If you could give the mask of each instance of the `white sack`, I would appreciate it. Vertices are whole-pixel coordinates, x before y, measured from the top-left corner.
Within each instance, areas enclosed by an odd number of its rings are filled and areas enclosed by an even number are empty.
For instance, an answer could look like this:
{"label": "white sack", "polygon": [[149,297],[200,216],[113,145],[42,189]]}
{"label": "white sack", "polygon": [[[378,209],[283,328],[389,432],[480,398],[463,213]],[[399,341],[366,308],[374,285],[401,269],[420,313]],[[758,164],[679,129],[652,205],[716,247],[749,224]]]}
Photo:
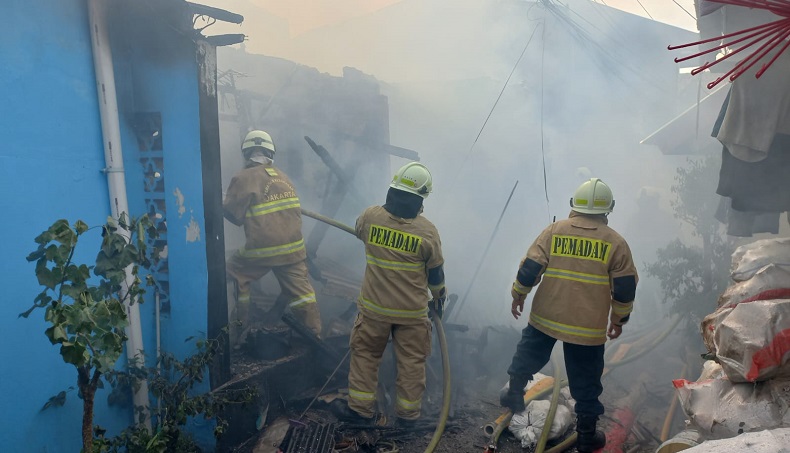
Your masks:
{"label": "white sack", "polygon": [[708,441],[689,449],[683,450],[688,453],[790,453],[790,428],[777,428],[775,429],[765,430],[756,432],[744,433],[732,438]]}
{"label": "white sack", "polygon": [[[527,406],[525,411],[517,414],[514,414],[510,423],[509,429],[514,436],[521,441],[522,448],[527,448],[537,443],[544,425],[550,406],[550,401],[544,400],[530,402]],[[549,432],[549,439],[555,439],[561,436],[572,425],[572,417],[570,409],[562,404],[558,404],[554,419]]]}
{"label": "white sack", "polygon": [[[790,297],[790,266],[782,266],[774,264],[770,264],[761,268],[749,279],[732,285],[728,287],[718,300],[718,306],[721,307],[733,306],[753,298],[758,297],[762,299],[768,299],[785,298]],[[779,293],[778,295],[770,293]]]}
{"label": "white sack", "polygon": [[778,239],[770,239],[760,240],[737,248],[732,256],[731,278],[737,282],[749,280],[758,270],[769,264],[774,264],[787,267],[790,266],[790,238],[782,238]]}
{"label": "white sack", "polygon": [[706,360],[703,365],[703,368],[698,381],[722,378],[726,377],[720,364],[713,360]]}
{"label": "white sack", "polygon": [[[700,327],[703,342],[710,353],[716,354],[715,334],[717,329],[730,313],[734,309],[731,307],[721,307],[704,318]],[[708,377],[713,379],[713,376]],[[700,378],[701,381],[704,378]]]}
{"label": "white sack", "polygon": [[749,432],[778,427],[782,424],[782,409],[780,404],[774,400],[771,388],[764,383],[752,384],[748,383],[734,384],[726,379],[722,378],[695,382],[690,382],[682,379],[673,381],[682,408],[692,424],[707,438],[716,439],[733,437],[743,432]]}
{"label": "white sack", "polygon": [[731,310],[715,329],[713,338],[716,357],[731,382],[754,382],[777,378],[790,377],[790,299],[770,301],[758,301],[740,304]]}

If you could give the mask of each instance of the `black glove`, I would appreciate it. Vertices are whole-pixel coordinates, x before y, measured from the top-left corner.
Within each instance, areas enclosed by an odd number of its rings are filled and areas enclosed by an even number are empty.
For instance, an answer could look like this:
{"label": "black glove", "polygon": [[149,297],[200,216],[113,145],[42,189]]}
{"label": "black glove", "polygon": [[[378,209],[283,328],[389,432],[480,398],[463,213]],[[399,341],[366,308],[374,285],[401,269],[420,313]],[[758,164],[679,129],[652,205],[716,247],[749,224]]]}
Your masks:
{"label": "black glove", "polygon": [[430,308],[429,313],[432,318],[434,312],[439,319],[442,319],[445,301],[446,301],[446,296],[440,296],[442,297],[435,298],[431,300],[429,308]]}

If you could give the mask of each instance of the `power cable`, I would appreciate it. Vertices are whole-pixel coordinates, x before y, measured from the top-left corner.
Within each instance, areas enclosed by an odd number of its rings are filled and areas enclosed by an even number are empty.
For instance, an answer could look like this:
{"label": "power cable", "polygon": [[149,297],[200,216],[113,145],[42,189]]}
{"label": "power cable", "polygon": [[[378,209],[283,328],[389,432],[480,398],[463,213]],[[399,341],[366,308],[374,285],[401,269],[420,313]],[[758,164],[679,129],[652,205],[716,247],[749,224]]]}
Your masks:
{"label": "power cable", "polygon": [[[648,75],[627,63],[628,59],[620,58],[616,52],[610,52],[607,48],[592,37],[594,36],[556,5],[561,5],[564,9],[569,11],[588,23],[591,27],[603,34],[608,39],[617,42],[610,37],[587,19],[572,9],[567,5],[557,0],[541,0],[541,4],[553,14],[559,20],[569,28],[569,33],[576,38],[580,45],[600,54],[611,62],[642,79],[645,83],[649,84],[659,92],[664,93],[667,91],[658,86]],[[593,59],[593,60],[600,68],[602,72],[612,72],[612,67],[608,66],[603,62]],[[616,71],[613,75],[625,83],[629,83]]]}
{"label": "power cable", "polygon": [[[478,265],[460,302],[458,303],[457,308],[454,308],[452,313],[453,319],[457,319],[458,315],[465,304],[467,298],[474,284],[478,274],[481,269],[490,248],[496,236],[498,229],[508,207],[519,181],[517,179],[509,195],[497,222],[493,230],[488,243],[478,263]],[[450,318],[448,315],[448,321]]]}
{"label": "power cable", "polygon": [[672,0],[673,2],[674,3],[680,8],[693,19],[696,20],[697,18],[687,10],[676,0]]}
{"label": "power cable", "polygon": [[547,175],[545,157],[544,130],[544,92],[545,84],[544,80],[545,70],[545,66],[544,62],[545,58],[545,33],[546,27],[544,18],[544,26],[542,32],[541,72],[541,94],[540,117],[540,134],[542,161],[543,173],[544,191],[546,202],[548,219],[551,219],[550,208],[547,185]]}
{"label": "power cable", "polygon": [[649,12],[644,6],[640,0],[636,0],[636,1],[642,8],[651,20],[655,20],[651,14]]}
{"label": "power cable", "polygon": [[518,66],[530,43],[539,24],[533,30],[533,31],[529,39],[523,49],[520,55],[515,63],[502,88],[492,107],[469,150],[470,154],[482,133],[493,112],[502,96],[513,74]]}
{"label": "power cable", "polygon": [[[489,112],[476,137],[469,149],[466,158],[463,160],[462,165],[457,174],[460,175],[476,144],[493,113],[507,86],[512,76],[519,64],[534,36],[537,29],[540,24],[538,24],[533,30],[521,53],[515,63],[492,107]],[[456,183],[458,179],[458,176],[456,176]]]}

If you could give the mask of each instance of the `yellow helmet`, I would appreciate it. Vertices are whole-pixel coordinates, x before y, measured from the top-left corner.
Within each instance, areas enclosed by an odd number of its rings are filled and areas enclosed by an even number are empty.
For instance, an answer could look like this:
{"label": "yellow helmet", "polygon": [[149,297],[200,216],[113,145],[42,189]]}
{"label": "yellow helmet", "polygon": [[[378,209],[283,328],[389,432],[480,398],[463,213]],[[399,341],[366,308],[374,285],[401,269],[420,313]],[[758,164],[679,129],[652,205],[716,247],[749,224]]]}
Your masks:
{"label": "yellow helmet", "polygon": [[271,137],[267,132],[259,130],[253,130],[246,135],[242,145],[242,151],[245,155],[252,150],[259,149],[269,158],[273,158],[275,153],[275,147]]}
{"label": "yellow helmet", "polygon": [[411,162],[401,167],[393,177],[390,187],[396,189],[418,195],[426,199],[432,189],[432,177],[429,171],[423,164],[416,162]]}
{"label": "yellow helmet", "polygon": [[615,203],[612,192],[608,185],[598,178],[593,178],[585,182],[578,187],[570,200],[570,204],[573,211],[585,214],[604,214],[612,212]]}

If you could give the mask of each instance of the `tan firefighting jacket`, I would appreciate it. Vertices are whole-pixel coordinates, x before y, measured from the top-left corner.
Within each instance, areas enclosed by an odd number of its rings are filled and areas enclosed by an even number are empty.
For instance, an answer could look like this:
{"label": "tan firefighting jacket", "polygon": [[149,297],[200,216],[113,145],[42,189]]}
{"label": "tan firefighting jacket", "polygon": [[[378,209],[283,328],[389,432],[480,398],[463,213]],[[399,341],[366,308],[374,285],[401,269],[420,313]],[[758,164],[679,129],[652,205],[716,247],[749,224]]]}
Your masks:
{"label": "tan firefighting jacket", "polygon": [[542,266],[542,280],[533,299],[529,323],[542,332],[564,342],[586,345],[598,345],[606,343],[606,331],[610,320],[618,324],[632,312],[633,300],[618,302],[612,298],[612,282],[615,278],[633,276],[633,285],[639,280],[629,246],[621,236],[607,225],[607,219],[602,216],[590,216],[571,212],[569,218],[552,224],[541,233],[529,249],[525,258],[533,260]]}
{"label": "tan firefighting jacket", "polygon": [[[414,324],[422,322],[427,315],[430,296],[427,276],[428,270],[438,267],[444,263],[440,239],[437,229],[431,222],[421,215],[413,219],[404,219],[392,215],[381,206],[374,206],[366,209],[356,221],[356,234],[365,244],[367,265],[358,305],[360,310],[365,316],[387,322],[402,324]],[[437,291],[441,288],[430,288]]]}
{"label": "tan firefighting jacket", "polygon": [[307,258],[301,229],[302,223],[299,199],[291,181],[282,171],[271,165],[256,164],[251,167],[243,169],[232,179],[223,203],[224,215],[229,221],[244,228],[246,239],[246,245],[238,251],[241,256],[258,260],[264,264],[272,266],[278,266],[296,263]]}

